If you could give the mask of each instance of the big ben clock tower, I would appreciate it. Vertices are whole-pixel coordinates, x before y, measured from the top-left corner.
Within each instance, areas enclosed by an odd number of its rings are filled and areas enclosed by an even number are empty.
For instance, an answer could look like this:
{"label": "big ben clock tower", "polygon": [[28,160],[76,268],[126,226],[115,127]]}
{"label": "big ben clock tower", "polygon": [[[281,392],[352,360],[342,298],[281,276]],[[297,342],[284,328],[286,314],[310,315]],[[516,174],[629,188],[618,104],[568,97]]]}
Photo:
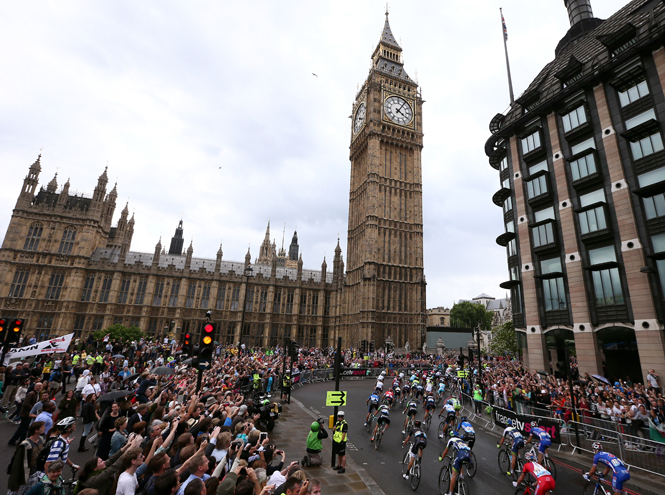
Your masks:
{"label": "big ben clock tower", "polygon": [[353,104],[350,153],[351,169],[347,255],[347,268],[343,302],[342,335],[346,345],[355,345],[363,339],[371,341],[380,349],[390,335],[396,347],[403,347],[408,341],[411,349],[421,348],[425,335],[425,283],[423,267],[423,234],[421,150],[423,145],[422,100],[417,83],[408,76],[403,66],[402,49],[393,36],[387,14],[380,40],[372,56],[372,67]]}

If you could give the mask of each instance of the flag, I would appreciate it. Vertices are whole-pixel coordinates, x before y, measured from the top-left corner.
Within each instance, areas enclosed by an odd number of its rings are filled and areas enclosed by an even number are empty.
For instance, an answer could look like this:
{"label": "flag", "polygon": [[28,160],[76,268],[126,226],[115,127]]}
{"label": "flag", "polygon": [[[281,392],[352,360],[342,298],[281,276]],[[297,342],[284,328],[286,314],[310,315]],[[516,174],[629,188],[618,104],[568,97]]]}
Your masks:
{"label": "flag", "polygon": [[503,29],[504,38],[507,42],[508,37],[506,24],[503,15],[501,14],[502,19],[502,23]]}

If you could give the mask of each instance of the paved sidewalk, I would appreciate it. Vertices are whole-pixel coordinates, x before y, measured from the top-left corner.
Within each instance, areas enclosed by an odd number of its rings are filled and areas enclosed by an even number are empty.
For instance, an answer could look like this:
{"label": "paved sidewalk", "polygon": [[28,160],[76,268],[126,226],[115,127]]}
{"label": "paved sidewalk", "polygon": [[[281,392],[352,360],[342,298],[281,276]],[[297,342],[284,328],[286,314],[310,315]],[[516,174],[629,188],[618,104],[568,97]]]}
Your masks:
{"label": "paved sidewalk", "polygon": [[[323,441],[323,456],[324,462],[322,466],[304,468],[309,478],[318,478],[322,485],[322,495],[349,493],[361,495],[386,495],[365,470],[354,462],[349,454],[346,458],[346,468],[344,474],[339,474],[330,467],[330,459],[332,444],[332,434],[325,424],[329,434],[329,438]],[[281,418],[276,423],[275,428],[270,434],[271,440],[286,453],[286,465],[296,459],[301,462],[305,452],[306,440],[311,424],[317,417],[314,413],[306,409],[301,402],[291,396],[291,404],[284,404]]]}

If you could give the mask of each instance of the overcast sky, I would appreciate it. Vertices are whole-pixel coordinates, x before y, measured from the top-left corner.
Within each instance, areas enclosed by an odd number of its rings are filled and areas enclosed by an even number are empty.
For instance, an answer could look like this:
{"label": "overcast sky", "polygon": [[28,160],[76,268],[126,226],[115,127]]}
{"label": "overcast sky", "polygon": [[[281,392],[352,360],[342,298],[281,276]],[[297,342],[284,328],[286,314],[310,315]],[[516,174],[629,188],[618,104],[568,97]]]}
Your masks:
{"label": "overcast sky", "polygon": [[[136,220],[132,251],[152,252],[160,236],[166,246],[182,214],[186,245],[193,239],[194,257],[214,258],[221,240],[226,260],[243,260],[249,244],[255,258],[269,218],[278,247],[286,221],[286,248],[296,226],[305,268],[319,269],[325,254],[330,264],[339,233],[345,260],[348,213],[350,114],[357,87],[367,77],[372,53],[383,29],[385,2],[377,1],[61,1],[26,1],[1,3],[0,156],[3,177],[0,198],[0,235],[4,235],[26,172],[43,147],[41,185],[46,185],[57,171],[59,187],[70,177],[72,190],[90,195],[108,160],[110,187],[117,179],[119,196],[114,223],[127,200]],[[499,9],[503,6],[516,98],[554,55],[555,46],[570,26],[563,0],[390,1],[390,27],[402,46],[406,72],[421,84],[424,103],[423,194],[427,307],[443,306],[484,292],[499,298],[506,294],[498,285],[508,279],[505,250],[494,242],[503,231],[501,210],[490,199],[499,186],[499,173],[490,167],[483,151],[490,119],[509,105]],[[593,0],[594,16],[605,19],[625,4],[624,0]]]}

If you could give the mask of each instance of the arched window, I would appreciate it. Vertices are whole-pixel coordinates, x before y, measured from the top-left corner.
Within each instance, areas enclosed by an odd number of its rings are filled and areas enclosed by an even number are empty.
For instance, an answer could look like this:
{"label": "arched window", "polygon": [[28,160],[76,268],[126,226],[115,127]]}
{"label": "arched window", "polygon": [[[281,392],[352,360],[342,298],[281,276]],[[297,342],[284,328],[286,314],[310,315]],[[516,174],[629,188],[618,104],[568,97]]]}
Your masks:
{"label": "arched window", "polygon": [[71,253],[73,248],[76,235],[76,229],[73,227],[67,227],[64,231],[58,253],[67,255]]}
{"label": "arched window", "polygon": [[38,223],[35,223],[30,226],[28,234],[25,242],[24,249],[28,251],[37,251],[40,239],[42,234],[43,228],[42,224]]}

